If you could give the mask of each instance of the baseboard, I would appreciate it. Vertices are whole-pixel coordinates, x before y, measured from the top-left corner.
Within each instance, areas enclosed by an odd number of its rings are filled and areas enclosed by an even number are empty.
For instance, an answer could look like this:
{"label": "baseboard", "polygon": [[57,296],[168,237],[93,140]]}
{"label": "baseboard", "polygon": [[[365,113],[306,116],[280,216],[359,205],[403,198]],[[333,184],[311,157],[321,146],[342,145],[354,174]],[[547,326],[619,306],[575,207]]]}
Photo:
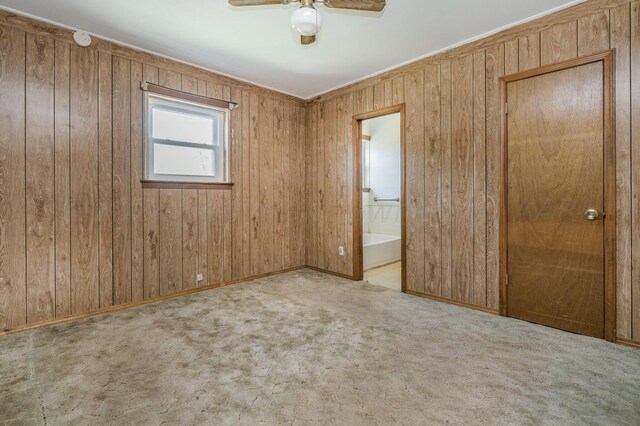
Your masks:
{"label": "baseboard", "polygon": [[421,293],[408,290],[405,292],[410,295],[434,301],[453,305],[457,306],[471,309],[495,315],[499,315],[499,310],[495,309],[479,306],[453,300]]}
{"label": "baseboard", "polygon": [[616,338],[616,343],[638,349],[640,349],[640,341],[637,341],[629,339],[623,338]]}
{"label": "baseboard", "polygon": [[307,265],[305,268],[309,269],[326,274],[336,276],[342,278],[348,279],[353,281],[357,281],[354,276],[347,275],[316,267]]}
{"label": "baseboard", "polygon": [[252,281],[270,276],[282,274],[307,268],[305,265],[286,269],[230,281],[181,291],[140,301],[126,303],[113,306],[107,307],[92,311],[64,317],[48,320],[7,329],[0,331],[0,337],[11,334],[30,330],[42,327],[69,322],[89,317],[110,313],[143,305],[154,303],[214,289],[241,283]]}

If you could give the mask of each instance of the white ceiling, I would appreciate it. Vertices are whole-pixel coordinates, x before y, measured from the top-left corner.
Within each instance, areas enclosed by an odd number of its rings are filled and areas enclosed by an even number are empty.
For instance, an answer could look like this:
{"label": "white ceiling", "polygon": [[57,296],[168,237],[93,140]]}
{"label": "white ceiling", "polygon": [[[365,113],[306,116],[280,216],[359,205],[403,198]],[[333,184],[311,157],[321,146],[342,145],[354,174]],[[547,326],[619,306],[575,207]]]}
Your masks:
{"label": "white ceiling", "polygon": [[1,6],[143,49],[284,92],[306,99],[410,61],[530,18],[583,1],[555,0],[389,0],[383,14],[343,11],[318,6],[324,19],[318,42],[308,46],[302,46],[290,26],[290,16],[297,5],[233,8],[223,0],[0,0]]}

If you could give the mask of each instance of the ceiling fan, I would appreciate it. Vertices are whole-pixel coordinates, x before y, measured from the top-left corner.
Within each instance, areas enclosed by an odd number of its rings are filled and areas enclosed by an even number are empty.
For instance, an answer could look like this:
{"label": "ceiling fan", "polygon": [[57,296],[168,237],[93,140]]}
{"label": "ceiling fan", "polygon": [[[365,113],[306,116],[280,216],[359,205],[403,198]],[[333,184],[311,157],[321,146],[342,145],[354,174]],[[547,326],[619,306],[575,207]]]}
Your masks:
{"label": "ceiling fan", "polygon": [[293,13],[291,21],[292,26],[301,36],[301,42],[304,46],[316,42],[316,35],[320,28],[322,21],[321,15],[314,6],[318,3],[330,8],[358,10],[376,12],[381,12],[384,8],[386,4],[386,0],[228,0],[232,6],[278,5],[298,2],[302,5]]}

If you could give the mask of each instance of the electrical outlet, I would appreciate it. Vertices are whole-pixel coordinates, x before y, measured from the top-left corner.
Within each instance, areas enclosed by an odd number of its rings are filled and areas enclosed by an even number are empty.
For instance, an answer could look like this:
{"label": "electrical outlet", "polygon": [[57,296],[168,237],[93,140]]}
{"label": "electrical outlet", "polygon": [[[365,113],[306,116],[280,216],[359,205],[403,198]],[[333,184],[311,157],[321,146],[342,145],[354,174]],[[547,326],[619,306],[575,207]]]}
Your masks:
{"label": "electrical outlet", "polygon": [[203,281],[203,274],[198,274],[197,276],[197,280],[198,282]]}
{"label": "electrical outlet", "polygon": [[339,255],[341,256],[345,256],[345,248],[342,246],[340,246],[338,250]]}

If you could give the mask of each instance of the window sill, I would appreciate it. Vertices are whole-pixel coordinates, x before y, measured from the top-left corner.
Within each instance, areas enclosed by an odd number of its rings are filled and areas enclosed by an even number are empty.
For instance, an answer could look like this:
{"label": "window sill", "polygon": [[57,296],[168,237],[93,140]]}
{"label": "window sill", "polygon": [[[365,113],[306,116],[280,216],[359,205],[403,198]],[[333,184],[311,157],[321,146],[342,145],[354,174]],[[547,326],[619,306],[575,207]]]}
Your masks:
{"label": "window sill", "polygon": [[232,190],[234,183],[205,183],[191,182],[167,181],[141,180],[142,187],[146,189],[204,189],[227,190]]}

